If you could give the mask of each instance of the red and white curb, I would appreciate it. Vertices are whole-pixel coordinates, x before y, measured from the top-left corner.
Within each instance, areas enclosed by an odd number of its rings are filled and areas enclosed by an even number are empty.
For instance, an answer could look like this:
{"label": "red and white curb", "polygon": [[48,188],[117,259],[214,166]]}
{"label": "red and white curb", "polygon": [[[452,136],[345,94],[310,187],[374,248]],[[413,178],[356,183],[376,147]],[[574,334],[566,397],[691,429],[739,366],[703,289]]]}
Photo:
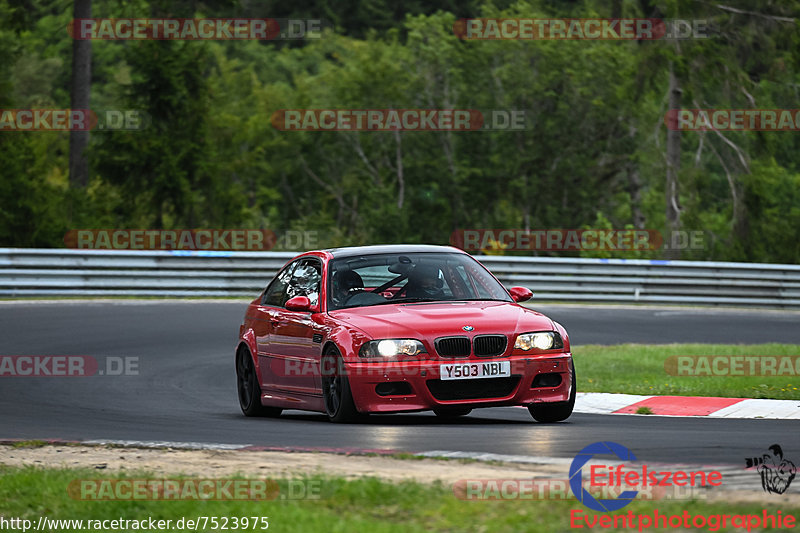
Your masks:
{"label": "red and white curb", "polygon": [[577,393],[574,412],[589,414],[635,414],[642,408],[649,409],[651,415],[691,417],[728,418],[800,419],[800,400],[785,400],[679,396],[652,396],[605,393]]}

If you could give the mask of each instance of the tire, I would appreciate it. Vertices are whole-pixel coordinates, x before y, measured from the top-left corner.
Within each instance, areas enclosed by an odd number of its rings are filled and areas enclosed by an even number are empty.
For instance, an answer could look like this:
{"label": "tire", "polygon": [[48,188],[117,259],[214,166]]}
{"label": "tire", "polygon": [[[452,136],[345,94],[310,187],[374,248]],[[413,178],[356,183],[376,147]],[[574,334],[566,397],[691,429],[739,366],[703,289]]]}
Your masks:
{"label": "tire", "polygon": [[348,378],[346,374],[343,360],[337,348],[333,347],[327,349],[322,358],[322,371],[321,379],[323,398],[327,416],[332,423],[349,423],[357,420],[360,417],[353,400]]}
{"label": "tire", "polygon": [[261,392],[252,358],[247,348],[241,348],[237,351],[236,358],[237,386],[240,408],[245,415],[251,417],[261,416],[270,417],[278,417],[281,413],[282,409],[275,407],[271,407],[263,406],[261,402]]}
{"label": "tire", "polygon": [[565,402],[539,403],[529,405],[528,409],[532,417],[537,421],[543,423],[550,423],[563,421],[570,417],[573,411],[576,397],[576,376],[574,366],[574,362],[570,362],[571,377],[571,390],[569,400]]}
{"label": "tire", "polygon": [[439,417],[445,419],[454,419],[468,415],[472,410],[471,408],[444,408],[442,409],[434,409],[433,412]]}

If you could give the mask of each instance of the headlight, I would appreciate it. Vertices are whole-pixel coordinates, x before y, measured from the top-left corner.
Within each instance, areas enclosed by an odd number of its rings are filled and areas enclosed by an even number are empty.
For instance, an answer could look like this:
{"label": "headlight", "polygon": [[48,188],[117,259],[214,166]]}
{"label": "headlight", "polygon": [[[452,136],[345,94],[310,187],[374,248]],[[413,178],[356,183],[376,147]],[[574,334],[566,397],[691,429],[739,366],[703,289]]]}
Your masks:
{"label": "headlight", "polygon": [[425,347],[420,341],[413,339],[385,339],[367,342],[361,348],[359,352],[359,357],[370,358],[386,358],[400,356],[415,356],[421,353],[427,353]]}
{"label": "headlight", "polygon": [[519,335],[515,343],[514,349],[519,349],[527,352],[533,348],[540,350],[547,350],[563,348],[563,342],[558,332],[551,331],[549,332],[543,332],[527,333]]}

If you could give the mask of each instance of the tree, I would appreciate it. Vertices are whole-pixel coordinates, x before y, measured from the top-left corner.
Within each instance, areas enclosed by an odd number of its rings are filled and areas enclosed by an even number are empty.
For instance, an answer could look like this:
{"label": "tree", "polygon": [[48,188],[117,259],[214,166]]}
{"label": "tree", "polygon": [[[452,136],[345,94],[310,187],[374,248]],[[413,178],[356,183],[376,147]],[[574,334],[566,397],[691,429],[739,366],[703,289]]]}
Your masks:
{"label": "tree", "polygon": [[207,222],[205,214],[215,199],[208,197],[211,164],[215,161],[213,147],[207,143],[207,124],[209,113],[209,93],[206,72],[209,57],[205,46],[187,42],[161,41],[139,41],[128,48],[126,59],[132,70],[132,82],[127,88],[126,101],[131,109],[140,110],[147,119],[145,128],[137,131],[117,131],[105,133],[93,155],[95,167],[104,180],[120,188],[127,201],[120,207],[129,223],[152,225],[157,228],[179,225],[191,227]]}
{"label": "tree", "polygon": [[[90,110],[91,74],[91,65],[92,51],[90,39],[80,39],[73,35],[72,54],[71,95],[71,110]],[[73,187],[86,187],[89,179],[89,165],[86,151],[89,144],[89,130],[75,130],[70,132],[69,163],[69,170],[70,182]],[[91,18],[91,0],[74,0],[73,9],[73,16],[74,20]]]}

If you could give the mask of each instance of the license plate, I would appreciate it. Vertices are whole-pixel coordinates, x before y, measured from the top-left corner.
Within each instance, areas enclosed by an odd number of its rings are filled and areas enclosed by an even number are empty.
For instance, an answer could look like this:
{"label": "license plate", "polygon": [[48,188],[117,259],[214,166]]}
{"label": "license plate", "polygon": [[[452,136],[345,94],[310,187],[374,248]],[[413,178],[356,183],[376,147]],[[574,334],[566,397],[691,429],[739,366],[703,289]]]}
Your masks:
{"label": "license plate", "polygon": [[474,379],[498,377],[509,377],[511,374],[510,361],[491,361],[489,362],[463,363],[445,364],[440,365],[440,380]]}

